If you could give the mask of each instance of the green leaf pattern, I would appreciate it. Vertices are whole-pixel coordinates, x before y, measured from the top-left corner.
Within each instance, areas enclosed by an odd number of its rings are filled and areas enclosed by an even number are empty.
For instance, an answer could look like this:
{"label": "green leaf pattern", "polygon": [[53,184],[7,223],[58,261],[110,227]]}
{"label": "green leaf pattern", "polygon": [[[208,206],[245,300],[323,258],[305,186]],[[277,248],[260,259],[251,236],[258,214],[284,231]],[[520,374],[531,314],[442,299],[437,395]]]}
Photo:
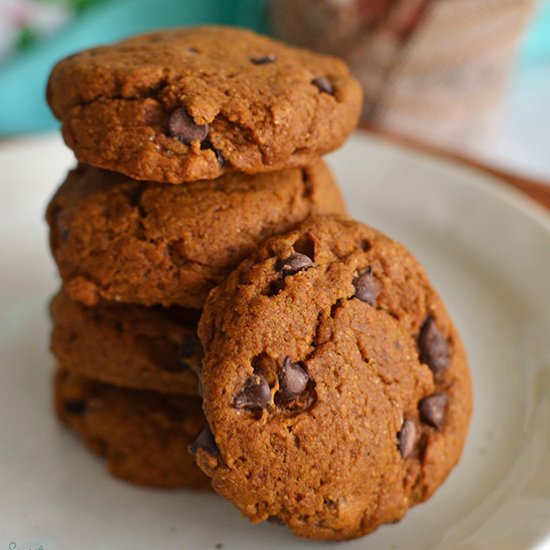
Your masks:
{"label": "green leaf pattern", "polygon": [[7,60],[16,53],[27,49],[46,37],[61,29],[72,19],[78,16],[88,8],[105,0],[2,0],[0,4],[0,63]]}

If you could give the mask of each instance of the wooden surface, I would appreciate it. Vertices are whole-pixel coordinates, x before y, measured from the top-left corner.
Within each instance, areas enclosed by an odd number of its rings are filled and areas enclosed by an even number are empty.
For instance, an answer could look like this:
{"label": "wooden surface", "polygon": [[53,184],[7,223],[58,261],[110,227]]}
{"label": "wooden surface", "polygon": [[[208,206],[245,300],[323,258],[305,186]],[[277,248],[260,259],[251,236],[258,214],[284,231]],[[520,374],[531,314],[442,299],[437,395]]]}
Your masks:
{"label": "wooden surface", "polygon": [[518,189],[545,207],[550,211],[550,182],[545,183],[537,181],[490,166],[477,160],[442,149],[399,136],[382,132],[378,130],[370,128],[365,128],[365,130],[384,140],[416,149],[426,153],[450,159],[464,164],[489,174],[500,179],[506,184]]}

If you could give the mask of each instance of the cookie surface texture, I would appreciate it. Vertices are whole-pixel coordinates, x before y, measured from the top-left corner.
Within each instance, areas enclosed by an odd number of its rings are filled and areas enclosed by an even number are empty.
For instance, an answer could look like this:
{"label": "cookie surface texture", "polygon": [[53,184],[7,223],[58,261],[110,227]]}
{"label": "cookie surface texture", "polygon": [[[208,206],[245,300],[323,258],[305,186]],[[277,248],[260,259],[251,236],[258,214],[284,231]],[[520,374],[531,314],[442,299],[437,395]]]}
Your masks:
{"label": "cookie surface texture", "polygon": [[342,218],[329,216],[308,220],[291,232],[268,240],[209,295],[198,330],[206,352],[200,376],[204,392],[203,406],[213,438],[208,446],[196,445],[197,464],[212,478],[213,488],[236,505],[254,523],[274,516],[298,535],[311,538],[337,540],[362,536],[380,525],[399,520],[411,506],[428,499],[458,461],[465,440],[471,409],[471,387],[464,350],[446,311],[418,262],[404,247],[370,227]]}

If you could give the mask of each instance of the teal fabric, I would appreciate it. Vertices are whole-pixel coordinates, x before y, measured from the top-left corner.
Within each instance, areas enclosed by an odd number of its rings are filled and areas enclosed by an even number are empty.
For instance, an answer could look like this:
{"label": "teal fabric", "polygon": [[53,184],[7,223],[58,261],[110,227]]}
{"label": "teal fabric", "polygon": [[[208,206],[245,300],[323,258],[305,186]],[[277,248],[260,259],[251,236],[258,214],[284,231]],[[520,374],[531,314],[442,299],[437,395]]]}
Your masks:
{"label": "teal fabric", "polygon": [[65,28],[51,37],[34,45],[0,67],[0,136],[32,132],[56,128],[58,124],[50,113],[44,99],[44,91],[48,75],[54,63],[59,59],[80,49],[115,40],[151,29],[212,23],[245,26],[264,32],[266,28],[264,17],[265,0],[113,0],[93,6]]}
{"label": "teal fabric", "polygon": [[539,5],[538,9],[528,33],[524,39],[519,59],[519,64],[520,70],[534,64],[544,64],[550,71],[550,0],[543,0]]}
{"label": "teal fabric", "polygon": [[[106,0],[86,11],[66,28],[15,57],[6,64],[0,65],[0,136],[10,135],[51,129],[57,127],[57,123],[50,113],[44,100],[44,89],[50,69],[57,60],[79,49],[118,39],[133,34],[157,28],[213,23],[243,26],[266,32],[267,28],[264,16],[266,0]],[[524,42],[519,58],[517,78],[533,64],[546,64],[550,67],[550,0],[542,0],[538,14]]]}

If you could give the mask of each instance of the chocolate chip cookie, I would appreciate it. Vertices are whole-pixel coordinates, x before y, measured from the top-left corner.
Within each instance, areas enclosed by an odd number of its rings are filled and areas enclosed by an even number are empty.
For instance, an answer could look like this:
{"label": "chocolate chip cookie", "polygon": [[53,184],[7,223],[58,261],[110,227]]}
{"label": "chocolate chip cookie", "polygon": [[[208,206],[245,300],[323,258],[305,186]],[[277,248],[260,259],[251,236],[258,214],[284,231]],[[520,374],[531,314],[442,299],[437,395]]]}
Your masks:
{"label": "chocolate chip cookie", "polygon": [[219,179],[192,183],[182,186],[139,182],[118,174],[82,165],[71,172],[50,203],[46,215],[50,228],[50,244],[66,290],[72,299],[88,305],[95,305],[100,299],[146,305],[162,304],[201,308],[208,293],[220,281],[265,238],[289,229],[313,214],[344,212],[345,208],[339,191],[327,167],[320,159],[307,168],[295,168],[251,176],[237,173],[229,174]]}
{"label": "chocolate chip cookie", "polygon": [[471,411],[471,386],[464,349],[443,305],[416,259],[402,246],[372,228],[344,218],[328,216],[308,220],[289,233],[269,239],[209,295],[199,325],[199,335],[206,351],[200,375],[204,398],[203,406],[211,431],[203,433],[193,446],[199,466],[211,477],[214,489],[235,504],[253,523],[274,517],[300,536],[322,539],[347,539],[362,536],[382,524],[400,520],[410,507],[429,498],[460,458]]}
{"label": "chocolate chip cookie", "polygon": [[198,396],[196,371],[202,358],[202,348],[196,332],[199,312],[176,307],[166,308],[159,306],[147,307],[127,304],[101,303],[94,307],[88,307],[72,301],[65,292],[61,291],[51,300],[50,309],[53,325],[51,340],[51,350],[58,361],[66,370],[97,380],[124,387]]}
{"label": "chocolate chip cookie", "polygon": [[78,433],[92,451],[106,458],[109,470],[115,476],[134,484],[165,488],[187,487],[197,489],[210,490],[210,482],[195,464],[193,458],[188,451],[188,446],[201,432],[206,424],[199,399],[185,396],[171,396],[158,393],[119,388],[98,382],[59,367],[55,376],[55,408],[59,419]]}
{"label": "chocolate chip cookie", "polygon": [[135,179],[177,183],[217,177],[232,171],[254,173],[310,164],[318,156],[339,147],[357,124],[361,105],[361,88],[343,61],[332,57],[293,47],[247,30],[226,27],[197,27],[162,31],[128,39],[112,45],[93,48],[65,58],[54,67],[48,82],[47,99],[55,115],[61,122],[64,139],[81,162],[123,173]]}

